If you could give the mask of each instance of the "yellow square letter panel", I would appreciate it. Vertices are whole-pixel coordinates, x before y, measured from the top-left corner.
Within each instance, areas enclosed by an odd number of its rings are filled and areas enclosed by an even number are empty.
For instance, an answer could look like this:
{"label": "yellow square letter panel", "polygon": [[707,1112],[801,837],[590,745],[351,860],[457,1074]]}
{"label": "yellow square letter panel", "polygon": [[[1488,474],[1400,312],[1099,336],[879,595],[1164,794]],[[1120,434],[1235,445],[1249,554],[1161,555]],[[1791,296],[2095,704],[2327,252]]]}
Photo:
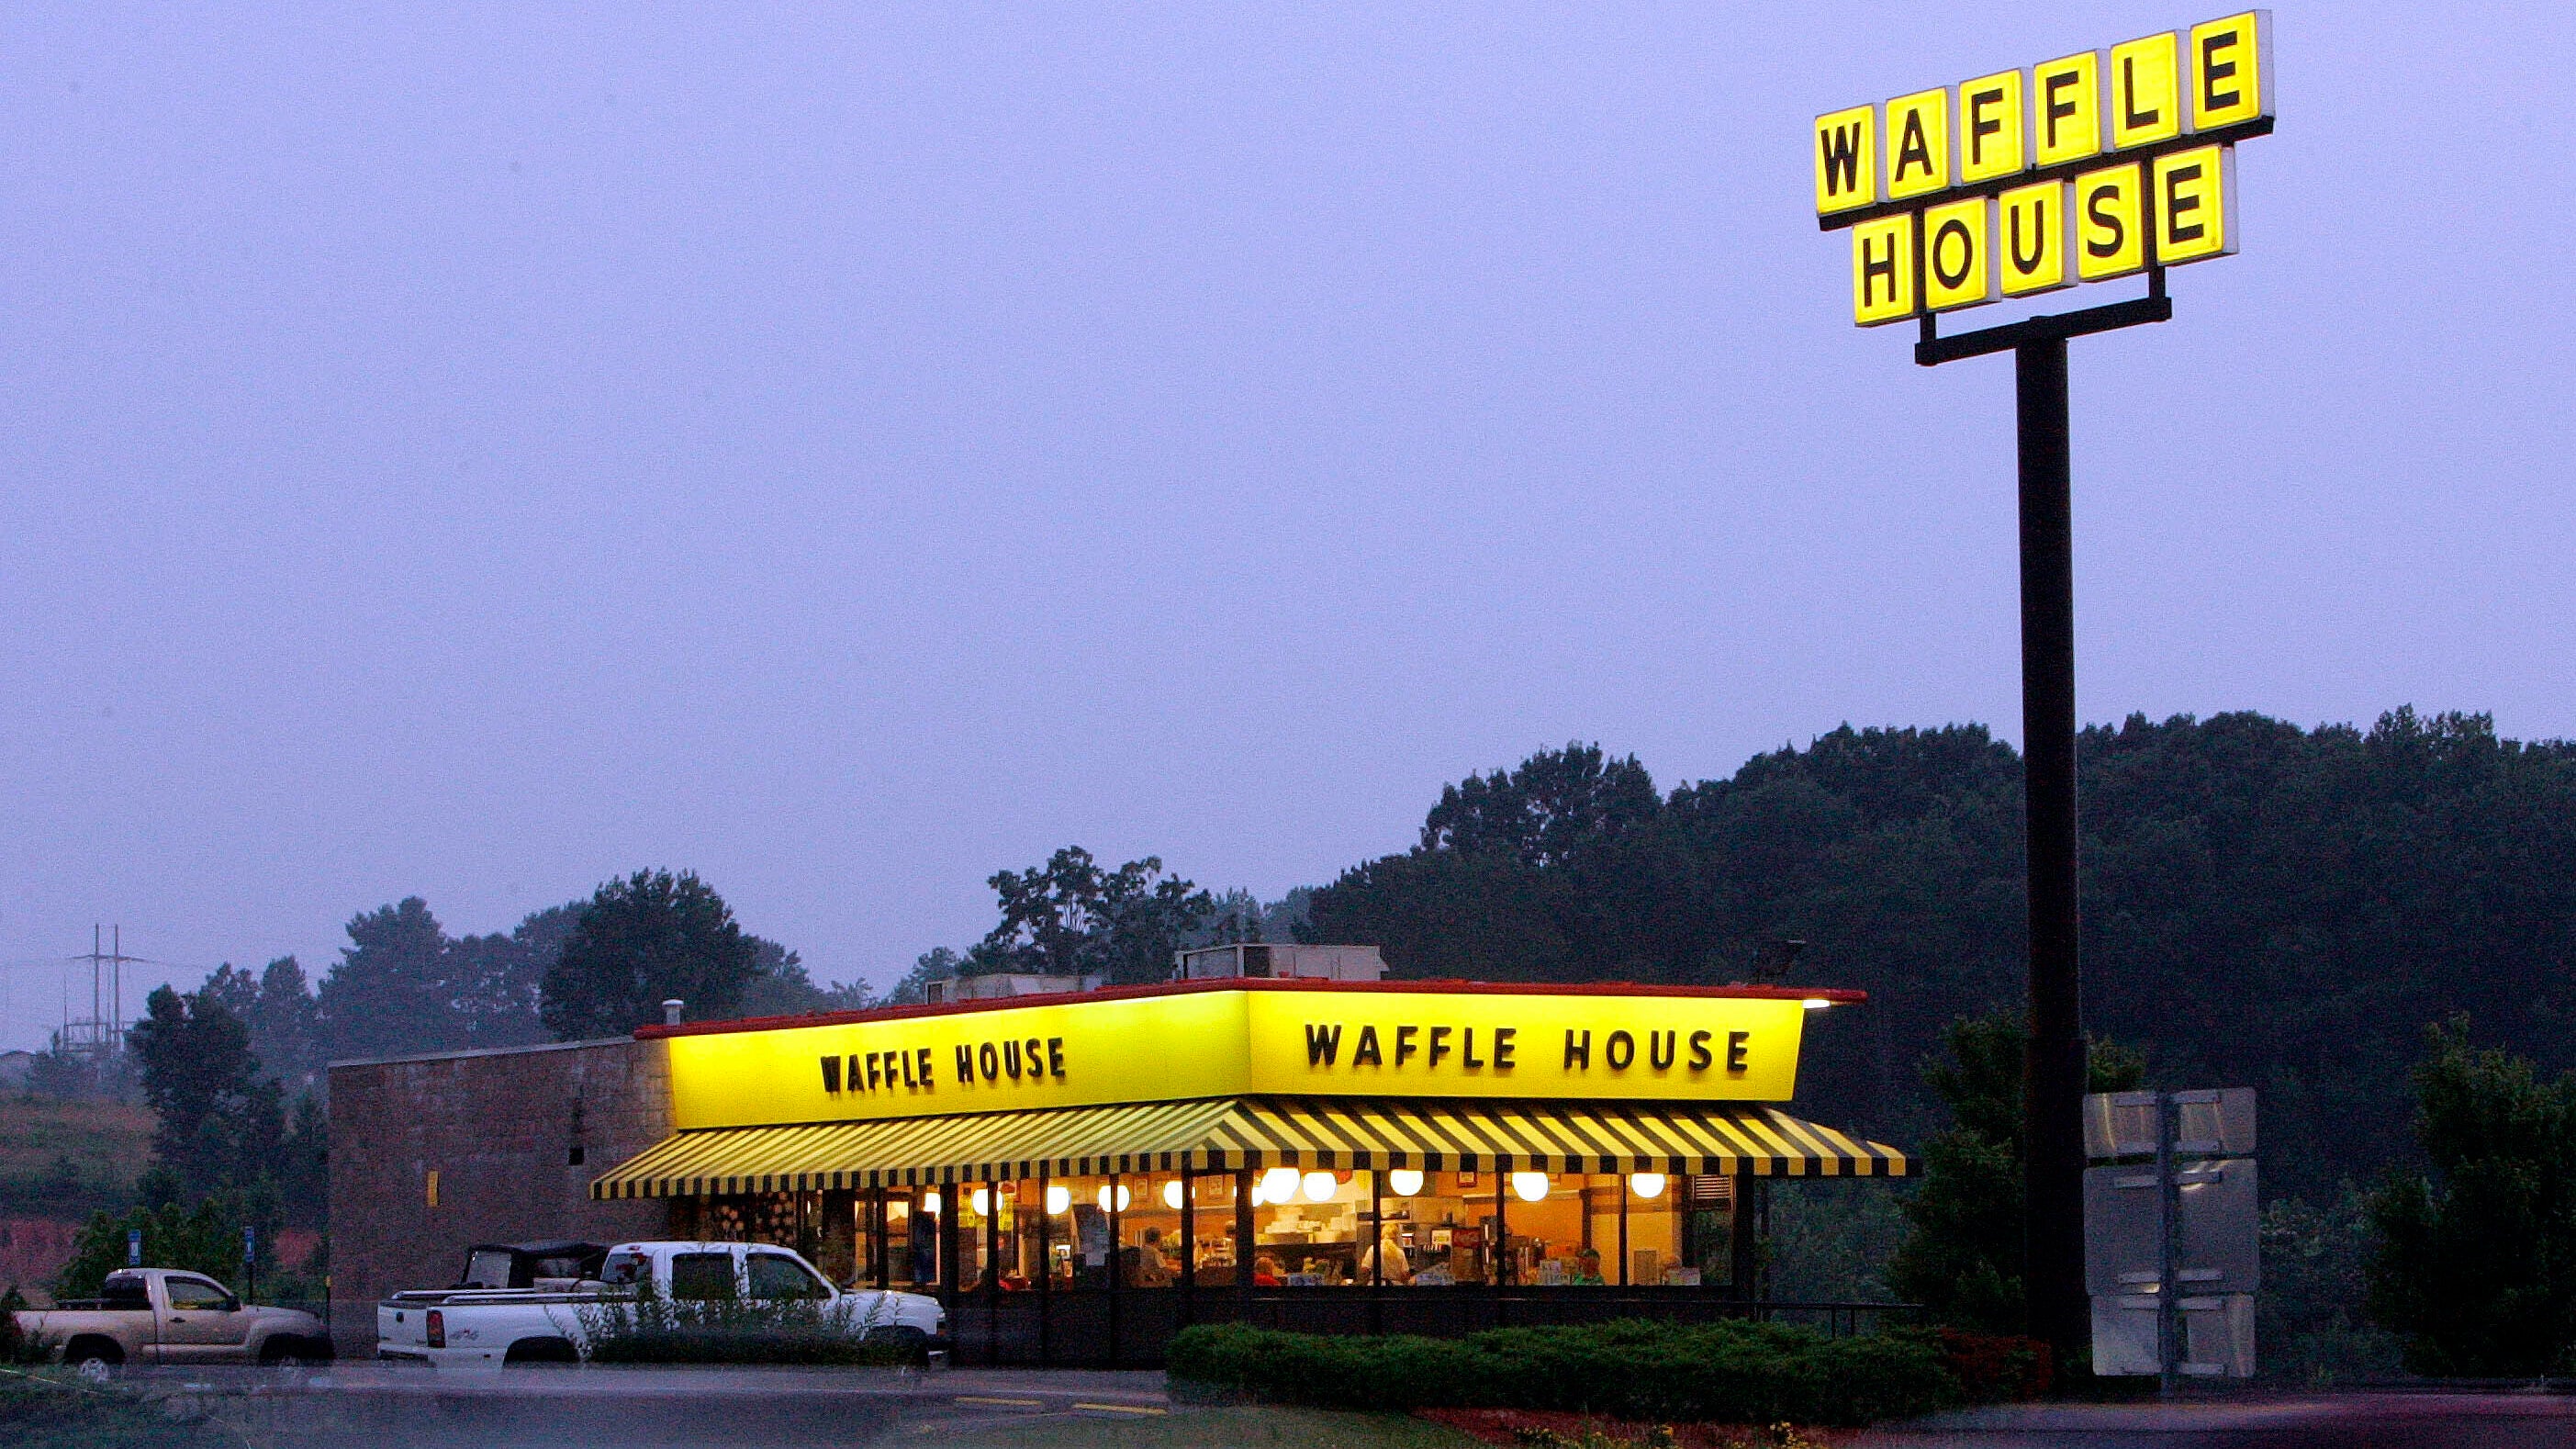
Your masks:
{"label": "yellow square letter panel", "polygon": [[2032,130],[2031,156],[2035,164],[2045,166],[2086,158],[2101,152],[2103,140],[2098,53],[2086,52],[2034,66],[2029,107]]}
{"label": "yellow square letter panel", "polygon": [[2191,120],[2194,130],[2207,130],[2273,114],[2270,75],[2270,11],[2257,10],[2197,25],[2190,29],[2188,60]]}
{"label": "yellow square letter panel", "polygon": [[1973,183],[2011,175],[2024,169],[2025,122],[2023,112],[2023,75],[2018,69],[1966,82],[1956,88],[1958,176],[1961,183]]}
{"label": "yellow square letter panel", "polygon": [[2030,295],[2073,285],[2076,280],[2069,262],[2068,224],[2072,186],[2063,181],[2050,181],[2006,191],[1998,198],[1997,245],[2001,292],[2007,296]]}
{"label": "yellow square letter panel", "polygon": [[1988,303],[1999,299],[1991,241],[1990,200],[1982,196],[1929,208],[1923,214],[1925,310],[1944,311]]}
{"label": "yellow square letter panel", "polygon": [[2233,148],[2210,145],[2157,158],[2152,165],[2157,227],[2156,250],[2158,263],[2172,265],[2232,254],[2238,249],[2233,227]]}
{"label": "yellow square letter panel", "polygon": [[1910,213],[1861,223],[1851,228],[1854,313],[1857,325],[1872,326],[1903,320],[1916,315],[1914,242],[1917,216]]}
{"label": "yellow square letter panel", "polygon": [[2111,49],[2108,69],[2110,86],[2108,110],[2110,146],[2117,150],[2169,139],[2180,134],[2179,48],[2175,33],[2166,32],[2119,44]]}
{"label": "yellow square letter panel", "polygon": [[1895,200],[1940,191],[1952,184],[1948,125],[1949,93],[1945,87],[1887,101],[1885,120],[1887,167],[1886,199]]}
{"label": "yellow square letter panel", "polygon": [[2076,179],[2076,268],[2080,280],[2091,281],[2132,273],[2145,267],[2146,253],[2140,190],[2140,166],[2133,164],[2087,173]]}
{"label": "yellow square letter panel", "polygon": [[1818,116],[1815,121],[1816,156],[1816,203],[1818,215],[1829,215],[1878,201],[1878,180],[1875,150],[1875,107],[1864,105]]}

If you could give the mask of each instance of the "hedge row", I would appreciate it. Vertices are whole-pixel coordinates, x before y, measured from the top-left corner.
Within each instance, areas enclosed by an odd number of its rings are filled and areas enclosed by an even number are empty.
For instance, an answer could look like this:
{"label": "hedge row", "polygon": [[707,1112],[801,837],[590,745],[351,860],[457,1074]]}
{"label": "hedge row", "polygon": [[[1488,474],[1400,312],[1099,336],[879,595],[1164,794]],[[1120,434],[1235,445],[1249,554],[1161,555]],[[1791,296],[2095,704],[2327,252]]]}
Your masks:
{"label": "hedge row", "polygon": [[1785,1325],[1732,1320],[1693,1326],[1631,1320],[1596,1325],[1497,1329],[1458,1339],[1391,1336],[1323,1337],[1230,1325],[1194,1326],[1177,1335],[1167,1351],[1167,1370],[1183,1386],[1325,1407],[1400,1411],[1428,1407],[1540,1409],[1603,1414],[1635,1420],[1856,1425],[1919,1414],[1963,1402],[1963,1390],[1933,1335],[1903,1332],[1839,1339]]}

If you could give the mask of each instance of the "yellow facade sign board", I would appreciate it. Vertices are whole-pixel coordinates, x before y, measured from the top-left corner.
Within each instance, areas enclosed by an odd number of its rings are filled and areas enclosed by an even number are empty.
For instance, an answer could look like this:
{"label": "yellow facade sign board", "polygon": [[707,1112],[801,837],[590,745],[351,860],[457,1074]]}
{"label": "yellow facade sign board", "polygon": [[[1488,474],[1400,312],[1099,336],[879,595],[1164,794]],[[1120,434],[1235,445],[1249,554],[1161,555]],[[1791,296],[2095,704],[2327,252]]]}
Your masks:
{"label": "yellow facade sign board", "polygon": [[1264,1094],[1628,1100],[1788,1101],[1793,1091],[1805,1012],[1798,1000],[1718,996],[1273,990],[1239,989],[1103,998],[810,1026],[669,1036],[675,1127],[687,1129],[859,1120]]}
{"label": "yellow facade sign board", "polygon": [[1852,228],[1853,320],[1870,326],[2236,252],[2233,144],[2273,126],[2272,14],[2252,10],[1934,89],[1818,115],[1814,122],[1815,202],[1820,225]]}

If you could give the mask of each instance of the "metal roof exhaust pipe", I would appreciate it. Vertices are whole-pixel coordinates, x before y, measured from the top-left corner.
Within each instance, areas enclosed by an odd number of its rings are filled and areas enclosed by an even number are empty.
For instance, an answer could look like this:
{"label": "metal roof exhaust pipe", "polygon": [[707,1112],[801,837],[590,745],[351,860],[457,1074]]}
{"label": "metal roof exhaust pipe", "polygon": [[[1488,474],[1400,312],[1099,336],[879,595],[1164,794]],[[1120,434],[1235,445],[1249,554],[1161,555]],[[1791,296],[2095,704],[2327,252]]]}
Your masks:
{"label": "metal roof exhaust pipe", "polygon": [[662,1001],[663,1022],[667,1026],[676,1026],[682,1023],[684,1000],[677,998],[672,998]]}

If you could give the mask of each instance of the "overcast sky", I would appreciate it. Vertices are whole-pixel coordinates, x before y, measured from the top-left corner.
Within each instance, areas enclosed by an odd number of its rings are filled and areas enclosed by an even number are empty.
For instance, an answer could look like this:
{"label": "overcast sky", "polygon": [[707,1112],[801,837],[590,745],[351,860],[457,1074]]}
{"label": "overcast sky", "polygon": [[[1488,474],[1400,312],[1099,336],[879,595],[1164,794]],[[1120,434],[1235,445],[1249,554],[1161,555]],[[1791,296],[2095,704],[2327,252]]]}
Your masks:
{"label": "overcast sky", "polygon": [[[1813,227],[1809,117],[2219,14],[2160,4],[1571,5],[363,5],[335,4],[20,6],[0,26],[0,318],[0,1044],[40,1046],[93,921],[180,978],[294,951],[318,974],[352,913],[417,892],[453,930],[494,930],[638,865],[694,868],[823,977],[888,981],[928,946],[967,944],[991,923],[987,875],[1070,842],[1270,896],[1407,844],[1442,783],[1578,737],[1641,756],[1667,786],[1844,723],[2019,725],[2009,360],[1915,369],[1905,335],[1849,325],[1846,238]],[[2516,737],[2573,735],[2570,459],[2576,26],[2563,6],[2285,6],[2277,12],[2280,132],[2241,151],[2242,255],[2175,273],[2176,321],[2073,348],[2082,716],[2233,710],[2363,724],[2395,704],[2490,711]]]}

